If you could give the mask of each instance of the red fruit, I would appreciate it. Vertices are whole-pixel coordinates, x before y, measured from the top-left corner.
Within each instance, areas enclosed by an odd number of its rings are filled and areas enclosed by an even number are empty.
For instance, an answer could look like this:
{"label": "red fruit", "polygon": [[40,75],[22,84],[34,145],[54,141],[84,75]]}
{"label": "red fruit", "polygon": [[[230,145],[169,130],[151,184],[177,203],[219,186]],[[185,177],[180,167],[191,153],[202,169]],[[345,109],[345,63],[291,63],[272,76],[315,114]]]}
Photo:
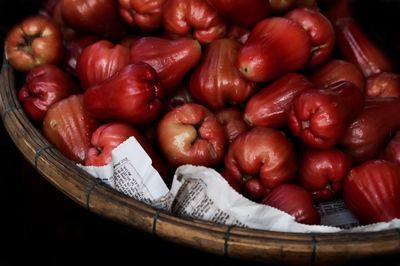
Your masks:
{"label": "red fruit", "polygon": [[300,24],[306,30],[310,37],[311,43],[311,52],[310,57],[307,64],[308,67],[314,67],[320,65],[328,60],[331,56],[334,45],[334,31],[333,27],[328,19],[324,16],[316,9],[304,8],[296,8],[290,12],[285,15],[285,17]]}
{"label": "red fruit", "polygon": [[293,98],[304,90],[313,88],[313,86],[303,75],[295,73],[289,73],[276,80],[250,98],[246,105],[244,116],[245,121],[251,126],[283,127],[287,125],[288,114]]}
{"label": "red fruit", "polygon": [[84,95],[84,104],[89,113],[100,119],[123,121],[134,124],[143,124],[153,122],[160,112],[162,107],[160,99],[163,92],[157,74],[153,68],[144,63],[137,63],[128,65],[120,71],[110,78],[96,85],[89,88]]}
{"label": "red fruit", "polygon": [[269,8],[268,1],[264,0],[252,0],[250,5],[249,0],[207,0],[217,11],[220,14],[234,23],[241,26],[250,28],[260,21],[265,18],[269,15]]}
{"label": "red fruit", "polygon": [[343,60],[334,59],[319,67],[313,70],[312,74],[308,77],[311,82],[318,88],[326,88],[330,86],[334,83],[340,81],[347,81],[351,82],[359,88],[363,93],[365,90],[365,78],[363,74],[358,67],[351,63]]}
{"label": "red fruit", "polygon": [[152,159],[152,163],[155,168],[164,179],[165,180],[171,180],[170,173],[167,165],[163,161],[157,153],[151,146],[143,135],[139,131],[127,124],[119,122],[109,122],[111,123],[104,124],[97,128],[93,133],[91,137],[91,143],[92,147],[88,150],[88,155],[85,161],[85,165],[100,166],[110,163],[112,158],[112,150],[114,149],[130,137],[133,136],[139,143],[150,157]]}
{"label": "red fruit", "polygon": [[371,99],[366,99],[364,109],[353,121],[346,130],[340,140],[340,145],[351,157],[353,161],[359,163],[376,157],[383,148],[389,139],[392,132],[396,132],[400,127],[400,116],[398,115],[400,112],[400,100],[395,98],[369,98]]}
{"label": "red fruit", "polygon": [[154,68],[157,72],[160,78],[160,82],[165,90],[165,94],[171,94],[180,85],[185,75],[199,62],[201,55],[201,47],[197,41],[189,38],[180,38],[176,40],[172,40],[155,37],[143,37],[136,41],[131,48],[130,53],[130,59],[132,63],[141,62],[145,62]]}
{"label": "red fruit", "polygon": [[34,67],[46,64],[58,64],[62,59],[64,49],[61,32],[60,30],[51,19],[43,16],[34,16],[23,19],[23,21],[15,25],[8,33],[5,39],[5,57],[16,71],[27,72],[33,69]]}
{"label": "red fruit", "polygon": [[369,161],[351,170],[344,183],[344,200],[346,205],[349,209],[362,224],[368,224],[380,222],[388,222],[395,218],[400,218],[400,165],[382,160],[376,160],[374,161]]}
{"label": "red fruit", "polygon": [[250,80],[257,82],[265,82],[280,76],[286,73],[296,71],[305,67],[310,56],[311,50],[311,42],[308,34],[300,24],[285,18],[279,17],[271,17],[260,22],[253,28],[247,41],[239,52],[238,59],[238,67],[242,74]]}
{"label": "red fruit", "polygon": [[161,28],[162,24],[163,10],[163,6],[166,0],[118,0],[119,4],[119,9],[121,16],[125,22],[129,25],[133,27],[138,28],[142,31],[153,31]]}
{"label": "red fruit", "polygon": [[298,179],[299,184],[311,193],[315,200],[322,201],[332,200],[341,194],[344,180],[351,168],[351,160],[345,153],[337,149],[332,149],[328,150],[308,150],[303,154],[299,170]]}
{"label": "red fruit", "polygon": [[174,94],[169,97],[166,101],[166,107],[168,111],[173,109],[176,107],[183,105],[187,103],[193,103],[194,101],[193,97],[187,87],[183,86],[180,86],[175,92],[174,90]]}
{"label": "red fruit", "polygon": [[272,12],[275,13],[281,14],[289,12],[289,11],[298,7],[304,7],[315,8],[317,3],[316,4],[316,0],[268,0]]}
{"label": "red fruit", "polygon": [[344,133],[348,126],[358,114],[362,111],[364,103],[364,96],[354,84],[346,81],[340,81],[333,84],[329,88],[317,90],[311,89],[303,91],[294,98],[289,115],[289,126],[294,135],[300,138],[302,142],[313,148],[322,149],[330,148],[334,147]]}
{"label": "red fruit", "polygon": [[129,50],[127,47],[120,45],[115,45],[109,41],[105,40],[101,40],[85,48],[78,59],[76,69],[76,71],[82,86],[85,90],[111,77],[130,63],[129,56]]}
{"label": "red fruit", "polygon": [[73,95],[60,101],[51,106],[46,115],[43,122],[43,136],[58,149],[63,155],[77,163],[83,163],[86,159],[91,146],[90,141],[90,137],[98,126],[98,121],[88,114],[84,108],[82,95]]}
{"label": "red fruit", "polygon": [[229,143],[230,143],[240,135],[245,132],[249,131],[249,126],[247,125],[243,119],[243,115],[241,111],[239,109],[233,108],[225,108],[219,110],[215,112],[216,117],[219,123],[224,127],[225,137]]}
{"label": "red fruit", "polygon": [[400,131],[397,131],[393,138],[391,139],[389,143],[386,147],[381,154],[380,158],[393,162],[398,163],[400,164]]}
{"label": "red fruit", "polygon": [[74,39],[70,41],[66,44],[66,54],[64,60],[64,67],[68,72],[72,74],[76,74],[76,68],[78,59],[85,48],[97,42],[98,40],[99,39],[95,36],[91,35],[86,35],[79,38]]}
{"label": "red fruit", "polygon": [[[285,135],[280,131],[274,129],[263,127],[256,127],[251,130],[240,135],[230,145],[224,159],[225,171],[230,175],[237,180],[241,180],[242,186],[251,178],[257,178],[265,189],[265,190],[274,188],[284,183],[290,182],[293,178],[297,169],[297,163],[293,145]],[[251,198],[257,198],[257,195],[247,195]]]}
{"label": "red fruit", "polygon": [[371,76],[367,80],[366,91],[366,95],[370,97],[396,97],[396,98],[400,97],[400,75],[395,73],[381,72],[381,73]]}
{"label": "red fruit", "polygon": [[332,0],[328,5],[323,11],[323,14],[330,20],[333,25],[335,25],[336,21],[341,18],[346,18],[351,17],[353,16],[352,11],[351,0]]}
{"label": "red fruit", "polygon": [[222,108],[229,104],[235,105],[246,101],[249,96],[252,95],[256,88],[254,83],[244,78],[236,67],[237,54],[241,46],[238,42],[232,39],[218,39],[209,44],[201,62],[191,76],[189,85],[191,93],[198,102],[213,109]]}
{"label": "red fruit", "polygon": [[160,147],[171,166],[176,167],[185,164],[201,165],[210,167],[215,166],[223,159],[225,144],[224,131],[222,127],[216,119],[215,115],[201,105],[195,104],[185,104],[167,112],[158,125],[158,138]]}
{"label": "red fruit", "polygon": [[367,78],[375,74],[382,72],[393,72],[394,68],[393,64],[389,58],[384,53],[366,34],[352,18],[341,18],[336,21],[335,27],[336,33],[336,42],[342,56],[348,61],[358,66]]}
{"label": "red fruit", "polygon": [[214,40],[221,38],[225,35],[226,26],[224,21],[214,8],[209,5],[207,1],[203,0],[168,0],[164,6],[163,19],[165,28],[170,34],[178,36],[188,36],[192,34],[194,38],[204,44],[212,42]]}
{"label": "red fruit", "polygon": [[38,123],[42,122],[49,108],[55,103],[73,94],[78,93],[79,89],[65,72],[56,66],[47,64],[37,67],[36,67],[27,74],[25,83],[18,93],[19,100],[23,105],[24,110],[29,117]]}
{"label": "red fruit", "polygon": [[320,216],[317,210],[313,205],[312,199],[309,193],[304,189],[296,185],[292,184],[284,184],[277,187],[270,192],[262,201],[263,204],[273,207],[285,212],[294,217],[297,222],[305,224],[316,225],[320,224]]}
{"label": "red fruit", "polygon": [[236,25],[231,25],[233,24],[229,25],[228,30],[227,28],[226,38],[234,39],[238,41],[239,43],[244,44],[248,39],[250,32],[250,30],[246,28]]}
{"label": "red fruit", "polygon": [[118,4],[116,0],[61,0],[61,8],[62,16],[66,23],[76,30],[96,34],[102,37],[109,37],[113,39],[118,39],[122,37],[126,34],[126,30],[118,11]]}

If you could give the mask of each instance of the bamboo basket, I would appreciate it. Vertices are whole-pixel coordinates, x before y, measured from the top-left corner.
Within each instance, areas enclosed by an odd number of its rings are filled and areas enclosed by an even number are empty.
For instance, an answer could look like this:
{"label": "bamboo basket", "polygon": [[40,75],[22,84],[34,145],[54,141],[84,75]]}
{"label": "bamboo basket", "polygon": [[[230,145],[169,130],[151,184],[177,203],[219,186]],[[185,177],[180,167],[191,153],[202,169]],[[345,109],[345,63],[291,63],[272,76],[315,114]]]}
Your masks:
{"label": "bamboo basket", "polygon": [[179,244],[207,252],[231,257],[282,265],[334,265],[351,263],[374,259],[378,261],[382,259],[400,259],[400,229],[366,233],[307,234],[303,233],[287,233],[247,229],[209,223],[197,220],[179,218],[160,211],[150,206],[128,197],[105,185],[100,183],[94,178],[79,168],[48,143],[37,128],[32,124],[25,114],[18,101],[17,96],[15,72],[5,60],[2,66],[0,81],[0,112],[5,127],[17,147],[29,163],[33,165],[38,172],[59,190],[80,205],[97,214],[107,218]]}

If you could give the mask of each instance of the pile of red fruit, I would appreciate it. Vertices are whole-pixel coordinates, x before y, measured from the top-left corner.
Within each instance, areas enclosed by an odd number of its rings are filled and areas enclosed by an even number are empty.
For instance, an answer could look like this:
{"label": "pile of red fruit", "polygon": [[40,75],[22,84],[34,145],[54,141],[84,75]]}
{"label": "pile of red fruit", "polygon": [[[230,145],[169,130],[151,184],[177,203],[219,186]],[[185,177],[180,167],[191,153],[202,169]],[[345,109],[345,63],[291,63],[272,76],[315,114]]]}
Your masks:
{"label": "pile of red fruit", "polygon": [[69,159],[87,165],[104,165],[110,161],[112,149],[131,136],[135,136],[152,158],[154,165],[168,184],[176,167],[186,164],[212,167],[219,171],[234,189],[253,201],[274,206],[295,216],[300,223],[318,224],[320,218],[312,204],[342,197],[350,210],[364,224],[400,218],[400,77],[396,72],[395,65],[363,30],[352,16],[348,0],[329,1],[295,0],[289,1],[261,0],[46,0],[39,14],[23,20],[10,31],[5,41],[6,57],[15,70],[26,74],[25,82],[18,95],[26,113],[43,132],[44,136]]}

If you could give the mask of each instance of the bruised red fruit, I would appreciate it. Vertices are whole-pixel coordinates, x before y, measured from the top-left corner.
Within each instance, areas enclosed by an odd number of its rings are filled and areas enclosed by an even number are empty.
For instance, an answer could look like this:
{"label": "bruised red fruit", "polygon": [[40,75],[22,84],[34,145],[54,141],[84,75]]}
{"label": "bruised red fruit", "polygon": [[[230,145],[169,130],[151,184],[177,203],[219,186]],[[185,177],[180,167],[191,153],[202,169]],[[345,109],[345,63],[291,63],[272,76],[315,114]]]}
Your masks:
{"label": "bruised red fruit", "polygon": [[72,95],[52,105],[46,114],[43,123],[43,136],[58,149],[63,155],[77,163],[83,163],[86,159],[91,146],[90,141],[91,136],[98,126],[99,122],[86,112],[83,102],[83,95]]}
{"label": "bruised red fruit", "polygon": [[309,35],[300,24],[285,18],[279,17],[271,17],[261,21],[253,28],[247,41],[239,52],[238,59],[238,67],[244,76],[250,80],[257,82],[266,82],[286,73],[296,71],[305,67],[309,59],[311,51],[311,41]]}

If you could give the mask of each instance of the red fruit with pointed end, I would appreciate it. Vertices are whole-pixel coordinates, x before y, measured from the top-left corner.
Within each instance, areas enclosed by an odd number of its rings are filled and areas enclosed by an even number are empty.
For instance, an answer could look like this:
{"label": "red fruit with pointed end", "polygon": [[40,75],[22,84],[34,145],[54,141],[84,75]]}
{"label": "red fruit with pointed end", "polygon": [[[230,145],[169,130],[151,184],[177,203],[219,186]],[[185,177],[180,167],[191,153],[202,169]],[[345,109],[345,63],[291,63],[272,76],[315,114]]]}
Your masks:
{"label": "red fruit with pointed end", "polygon": [[316,9],[304,8],[296,8],[285,15],[285,17],[300,24],[306,30],[310,37],[311,43],[311,52],[309,60],[307,64],[308,67],[315,67],[322,64],[328,60],[331,56],[333,50],[334,44],[334,35],[335,35],[333,27],[329,20],[324,16]]}
{"label": "red fruit with pointed end", "polygon": [[236,105],[244,102],[252,95],[256,88],[254,83],[244,78],[236,67],[236,63],[238,52],[241,46],[238,42],[232,39],[218,39],[209,44],[201,62],[191,76],[189,85],[191,93],[198,102],[210,108],[215,109],[222,108],[229,104]]}
{"label": "red fruit with pointed end", "polygon": [[216,166],[222,159],[224,154],[225,144],[224,130],[217,120],[214,114],[203,106],[198,104],[185,104],[170,111],[162,118],[158,124],[158,136],[159,146],[172,167],[177,167],[186,164],[200,165],[209,167]]}
{"label": "red fruit with pointed end", "polygon": [[245,121],[251,126],[283,127],[287,125],[288,114],[293,98],[304,90],[313,88],[314,86],[303,75],[296,73],[290,73],[283,76],[259,91],[259,92],[250,98],[246,105],[244,116]]}
{"label": "red fruit with pointed end", "polygon": [[93,35],[86,35],[72,40],[67,43],[66,44],[66,53],[64,59],[64,68],[70,73],[74,75],[78,75],[76,73],[76,68],[78,60],[78,59],[85,48],[99,41],[97,37]]}
{"label": "red fruit with pointed end", "polygon": [[353,18],[341,18],[336,21],[335,27],[336,35],[336,42],[340,52],[346,60],[358,66],[367,78],[375,74],[382,72],[394,72],[394,66],[390,59],[377,45],[371,38],[369,38],[359,25],[355,22]]}
{"label": "red fruit with pointed end", "polygon": [[141,62],[145,62],[154,68],[158,74],[166,95],[170,94],[179,87],[184,77],[198,62],[201,56],[201,46],[197,41],[189,38],[181,38],[174,40],[165,39],[156,37],[143,37],[136,41],[130,49],[130,59],[132,63]]}
{"label": "red fruit with pointed end", "polygon": [[311,41],[309,35],[300,24],[285,18],[279,17],[271,17],[259,22],[251,31],[249,38],[239,52],[238,59],[238,67],[242,74],[250,80],[257,82],[263,82],[271,80],[289,72],[297,71],[305,67],[309,59],[311,51]]}

